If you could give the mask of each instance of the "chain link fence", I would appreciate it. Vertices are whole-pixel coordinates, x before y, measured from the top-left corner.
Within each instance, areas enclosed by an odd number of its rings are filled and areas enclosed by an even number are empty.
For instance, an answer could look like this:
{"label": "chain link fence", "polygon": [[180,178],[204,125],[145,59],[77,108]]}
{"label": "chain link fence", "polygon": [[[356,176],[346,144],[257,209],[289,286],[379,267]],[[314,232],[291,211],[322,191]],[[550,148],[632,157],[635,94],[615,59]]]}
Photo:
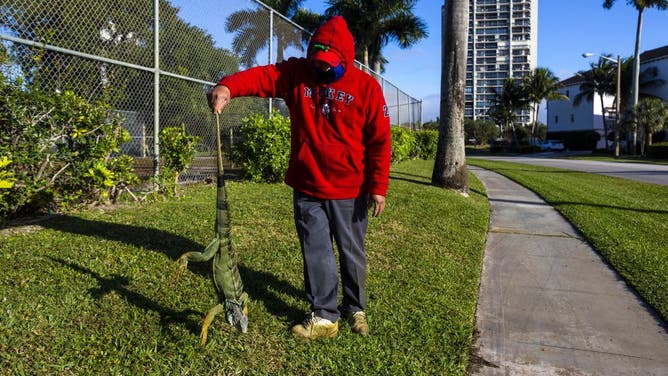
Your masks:
{"label": "chain link fence", "polygon": [[[45,91],[71,91],[89,100],[108,103],[123,120],[123,126],[130,132],[131,141],[123,145],[122,152],[136,158],[136,172],[145,179],[156,173],[160,151],[157,141],[160,129],[173,126],[184,126],[188,134],[200,137],[196,158],[189,170],[181,174],[181,181],[199,180],[215,175],[215,136],[212,116],[205,100],[205,92],[221,77],[249,67],[277,62],[291,56],[304,56],[310,33],[256,0],[229,0],[216,4],[203,0],[78,0],[0,0],[0,41],[11,62],[1,68],[5,77],[18,78]],[[253,98],[237,98],[229,105],[221,119],[223,146],[226,152],[239,140],[239,126],[243,118],[254,113],[268,114],[274,108],[287,115],[284,104],[278,100]],[[392,124],[417,129],[421,122],[421,102],[411,97],[380,76],[371,73],[381,83],[390,111]]]}

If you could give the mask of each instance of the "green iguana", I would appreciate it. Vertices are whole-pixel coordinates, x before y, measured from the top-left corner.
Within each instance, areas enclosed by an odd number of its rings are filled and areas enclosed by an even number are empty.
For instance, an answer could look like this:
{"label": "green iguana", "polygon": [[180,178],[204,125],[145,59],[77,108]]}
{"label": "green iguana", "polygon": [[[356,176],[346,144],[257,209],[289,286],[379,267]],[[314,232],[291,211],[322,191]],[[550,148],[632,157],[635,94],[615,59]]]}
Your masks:
{"label": "green iguana", "polygon": [[210,309],[205,317],[200,334],[202,345],[206,344],[208,328],[217,314],[224,312],[227,322],[241,332],[246,333],[248,325],[248,296],[243,290],[243,285],[238,269],[236,256],[232,248],[230,232],[230,218],[225,185],[219,117],[216,113],[217,168],[217,195],[215,237],[202,252],[186,252],[177,259],[178,267],[175,278],[177,281],[186,269],[189,261],[196,262],[205,262],[213,258],[213,281],[221,303]]}

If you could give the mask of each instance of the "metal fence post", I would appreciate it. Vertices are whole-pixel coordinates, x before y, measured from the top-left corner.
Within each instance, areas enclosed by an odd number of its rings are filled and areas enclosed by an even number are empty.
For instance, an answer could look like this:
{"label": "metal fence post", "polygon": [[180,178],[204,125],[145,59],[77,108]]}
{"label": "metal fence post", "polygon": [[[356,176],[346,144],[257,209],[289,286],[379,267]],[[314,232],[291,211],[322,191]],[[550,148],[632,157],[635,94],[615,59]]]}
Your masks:
{"label": "metal fence post", "polygon": [[154,135],[153,133],[154,141],[154,176],[157,180],[160,171],[159,162],[159,157],[160,153],[159,149],[160,115],[159,105],[160,95],[160,69],[159,36],[159,0],[154,0]]}
{"label": "metal fence post", "polygon": [[397,116],[397,125],[401,125],[400,112],[400,91],[398,87],[396,87],[396,94],[397,92],[396,98]]}
{"label": "metal fence post", "polygon": [[[270,8],[269,19],[269,40],[268,47],[269,45],[268,52],[268,64],[272,64],[273,56],[272,57],[273,51],[273,20],[274,10]],[[269,97],[268,102],[268,116],[271,116],[272,111],[273,99]]]}

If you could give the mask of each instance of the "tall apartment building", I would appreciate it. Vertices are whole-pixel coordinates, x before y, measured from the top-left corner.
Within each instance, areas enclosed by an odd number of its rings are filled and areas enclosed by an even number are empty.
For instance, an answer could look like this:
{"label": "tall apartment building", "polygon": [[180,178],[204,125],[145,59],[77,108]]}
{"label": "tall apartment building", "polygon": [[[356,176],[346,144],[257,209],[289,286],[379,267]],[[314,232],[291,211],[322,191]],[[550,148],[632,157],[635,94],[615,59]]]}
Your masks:
{"label": "tall apartment building", "polygon": [[[537,24],[538,0],[470,0],[468,50],[465,93],[465,117],[475,119],[487,118],[487,112],[493,103],[494,91],[501,92],[504,80],[511,77],[519,78],[535,69],[537,60]],[[532,121],[530,111],[523,111],[518,117],[518,121],[525,123]]]}

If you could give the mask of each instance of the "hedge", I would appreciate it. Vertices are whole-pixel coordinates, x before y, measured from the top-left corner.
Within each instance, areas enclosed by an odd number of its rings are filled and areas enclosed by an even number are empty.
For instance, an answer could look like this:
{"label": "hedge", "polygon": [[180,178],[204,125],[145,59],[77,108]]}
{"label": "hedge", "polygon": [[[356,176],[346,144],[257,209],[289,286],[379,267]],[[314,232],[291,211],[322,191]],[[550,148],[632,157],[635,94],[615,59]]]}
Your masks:
{"label": "hedge", "polygon": [[649,158],[662,159],[668,159],[668,141],[664,142],[656,143],[647,147],[647,154]]}

